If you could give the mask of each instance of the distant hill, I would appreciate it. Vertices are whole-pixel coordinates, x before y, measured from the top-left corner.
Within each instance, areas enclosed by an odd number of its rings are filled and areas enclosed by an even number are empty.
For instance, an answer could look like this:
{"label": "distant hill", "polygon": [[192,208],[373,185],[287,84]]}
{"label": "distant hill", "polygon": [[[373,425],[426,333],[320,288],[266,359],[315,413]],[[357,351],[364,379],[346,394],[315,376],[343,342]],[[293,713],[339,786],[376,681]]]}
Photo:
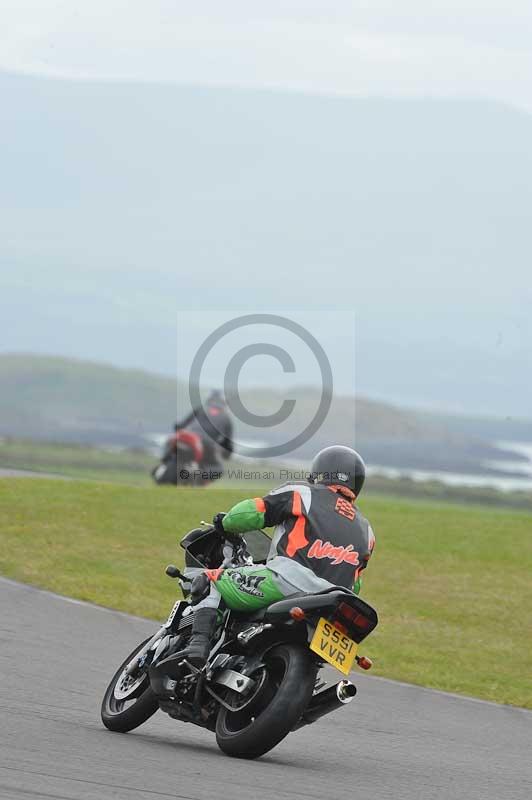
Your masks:
{"label": "distant hill", "polygon": [[457,434],[492,441],[496,440],[520,443],[527,442],[532,443],[532,420],[516,418],[509,416],[502,418],[483,416],[476,417],[465,415],[423,412],[419,412],[418,418],[421,423],[425,421],[431,424],[437,424]]}
{"label": "distant hill", "polygon": [[[153,442],[153,434],[168,431],[177,417],[189,409],[178,405],[178,398],[185,397],[185,387],[173,380],[143,371],[122,369],[107,365],[64,358],[9,354],[0,356],[0,435],[49,440],[144,447]],[[369,462],[392,466],[472,472],[487,471],[479,467],[479,461],[510,456],[490,446],[486,439],[470,437],[466,432],[452,432],[440,421],[435,422],[424,415],[363,398],[335,397],[329,414],[322,427],[310,442],[298,449],[292,456],[305,460],[318,448],[334,442],[354,444],[361,449]],[[278,430],[256,429],[236,422],[237,438],[247,441],[266,441],[273,444],[286,440],[303,428],[316,405],[317,395],[314,389],[302,388],[291,393],[296,401],[295,411]],[[281,405],[283,397],[278,391],[258,389],[241,393],[244,404],[258,414],[270,413]]]}
{"label": "distant hill", "polygon": [[136,445],[145,443],[147,434],[156,431],[164,431],[176,418],[176,383],[170,379],[137,370],[120,369],[112,366],[65,358],[7,354],[0,357],[0,434],[49,440]]}

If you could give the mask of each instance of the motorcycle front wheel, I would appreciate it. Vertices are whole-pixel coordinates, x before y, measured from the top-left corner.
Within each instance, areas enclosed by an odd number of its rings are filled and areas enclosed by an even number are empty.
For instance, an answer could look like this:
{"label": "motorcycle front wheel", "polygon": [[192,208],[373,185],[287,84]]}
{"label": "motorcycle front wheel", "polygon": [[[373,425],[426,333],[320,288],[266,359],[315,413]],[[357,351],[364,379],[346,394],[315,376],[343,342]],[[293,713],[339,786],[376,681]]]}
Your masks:
{"label": "motorcycle front wheel", "polygon": [[177,463],[175,459],[162,462],[152,469],[151,473],[153,480],[159,485],[176,485],[178,480]]}
{"label": "motorcycle front wheel", "polygon": [[149,679],[147,673],[139,673],[138,675],[128,676],[125,669],[133,657],[138,653],[148,640],[147,638],[126,658],[115,674],[106,690],[101,707],[101,719],[106,728],[112,731],[125,733],[132,730],[147,721],[158,709],[158,702],[149,684]]}
{"label": "motorcycle front wheel", "polygon": [[307,649],[297,644],[284,644],[276,647],[264,656],[265,674],[255,676],[259,686],[256,696],[240,710],[230,710],[222,706],[217,716],[216,733],[217,744],[223,752],[230,756],[250,759],[259,757],[273,748],[290,732],[300,718],[308,704],[313,693],[317,669],[313,663]]}

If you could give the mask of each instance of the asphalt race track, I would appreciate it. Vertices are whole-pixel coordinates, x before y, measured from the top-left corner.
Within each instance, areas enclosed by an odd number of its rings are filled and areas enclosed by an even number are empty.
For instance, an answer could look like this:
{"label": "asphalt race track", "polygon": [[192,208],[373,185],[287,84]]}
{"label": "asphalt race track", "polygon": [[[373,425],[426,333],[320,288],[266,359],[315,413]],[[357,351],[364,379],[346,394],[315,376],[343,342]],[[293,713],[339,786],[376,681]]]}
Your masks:
{"label": "asphalt race track", "polygon": [[220,753],[211,733],[173,721],[159,712],[144,726],[125,736],[104,730],[99,718],[100,699],[115,668],[138,642],[155,629],[153,623],[73,601],[0,579],[0,798],[10,800],[53,798],[57,800],[132,800],[166,798],[205,800],[220,796],[232,800],[305,798],[390,799],[516,800],[532,798],[532,712],[457,697],[361,675],[354,676],[360,692],[351,705],[312,726],[291,735],[273,751],[256,762],[233,760]]}
{"label": "asphalt race track", "polygon": [[72,480],[69,477],[51,473],[41,472],[36,472],[28,470],[24,470],[9,468],[0,468],[0,478],[12,477],[17,478],[49,478],[65,480]]}

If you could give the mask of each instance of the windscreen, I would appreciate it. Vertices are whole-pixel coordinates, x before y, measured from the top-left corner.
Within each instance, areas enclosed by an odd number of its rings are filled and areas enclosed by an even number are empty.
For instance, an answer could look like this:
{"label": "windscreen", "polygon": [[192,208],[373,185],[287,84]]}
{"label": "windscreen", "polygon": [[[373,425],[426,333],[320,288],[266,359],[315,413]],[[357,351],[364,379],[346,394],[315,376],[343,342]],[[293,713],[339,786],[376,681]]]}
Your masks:
{"label": "windscreen", "polygon": [[267,558],[271,543],[270,537],[263,531],[258,529],[244,533],[243,536],[246,542],[248,551],[253,559],[254,563],[264,563]]}
{"label": "windscreen", "polygon": [[[215,568],[221,563],[223,556],[221,550],[221,542],[219,536],[212,530],[205,530],[205,535],[198,538],[185,548],[185,565],[191,567],[200,567]],[[264,563],[267,558],[271,542],[270,537],[260,529],[256,529],[243,534],[249,552],[253,559],[253,563]]]}

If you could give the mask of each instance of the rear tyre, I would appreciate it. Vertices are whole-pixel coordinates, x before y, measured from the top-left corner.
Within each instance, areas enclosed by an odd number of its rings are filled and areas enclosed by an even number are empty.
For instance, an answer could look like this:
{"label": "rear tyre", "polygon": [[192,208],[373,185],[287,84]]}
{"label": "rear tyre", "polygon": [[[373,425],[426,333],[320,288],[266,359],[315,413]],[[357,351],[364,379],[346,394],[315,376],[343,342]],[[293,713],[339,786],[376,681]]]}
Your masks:
{"label": "rear tyre", "polygon": [[148,674],[144,673],[128,678],[124,669],[131,660],[141,649],[148,640],[147,638],[126,658],[113,677],[104,695],[101,708],[101,719],[106,728],[112,731],[126,733],[147,721],[158,709],[158,701],[149,684]]}
{"label": "rear tyre", "polygon": [[219,711],[216,727],[216,737],[218,745],[223,752],[234,757],[251,759],[259,757],[273,748],[290,732],[301,716],[311,698],[315,684],[316,670],[307,649],[295,644],[275,646],[265,657],[267,675],[257,696],[251,703],[239,711],[230,711],[223,707]]}

